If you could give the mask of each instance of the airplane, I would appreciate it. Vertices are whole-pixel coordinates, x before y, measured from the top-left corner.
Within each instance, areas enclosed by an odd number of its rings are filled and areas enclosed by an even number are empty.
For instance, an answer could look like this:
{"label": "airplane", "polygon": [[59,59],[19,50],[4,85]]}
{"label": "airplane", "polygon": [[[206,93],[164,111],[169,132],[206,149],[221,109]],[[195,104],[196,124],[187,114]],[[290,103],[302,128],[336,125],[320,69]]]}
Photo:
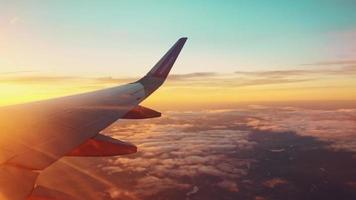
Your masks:
{"label": "airplane", "polygon": [[48,188],[36,184],[36,180],[40,173],[55,162],[66,156],[83,157],[115,156],[135,153],[138,149],[135,145],[106,136],[99,132],[120,119],[142,119],[160,117],[162,113],[139,105],[145,99],[149,96],[163,84],[187,39],[184,37],[179,39],[145,76],[135,82],[123,85],[86,93],[17,105],[8,106],[0,108],[0,200],[45,200],[58,199],[52,195],[56,193]]}

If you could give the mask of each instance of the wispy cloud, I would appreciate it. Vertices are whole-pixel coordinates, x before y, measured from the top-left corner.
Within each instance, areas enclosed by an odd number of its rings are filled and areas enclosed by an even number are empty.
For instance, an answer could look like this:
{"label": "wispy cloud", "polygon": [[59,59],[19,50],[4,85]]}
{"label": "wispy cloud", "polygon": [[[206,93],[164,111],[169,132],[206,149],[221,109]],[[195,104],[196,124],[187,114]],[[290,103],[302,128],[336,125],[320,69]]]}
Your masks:
{"label": "wispy cloud", "polygon": [[4,72],[0,72],[0,76],[5,75],[12,75],[19,74],[28,73],[32,73],[36,71],[32,71],[28,70],[27,71],[23,70],[25,71],[14,71]]}
{"label": "wispy cloud", "polygon": [[12,25],[19,23],[21,21],[23,21],[18,17],[14,17],[10,19],[9,23]]}
{"label": "wispy cloud", "polygon": [[[350,62],[355,63],[355,65],[351,65],[343,66],[339,68],[335,68],[329,69],[331,68],[317,69],[312,69],[290,70],[282,70],[260,71],[253,71],[249,72],[243,71],[236,71],[235,73],[237,74],[249,76],[256,76],[269,78],[280,77],[302,76],[315,75],[321,75],[319,76],[328,75],[355,75],[356,73],[356,61],[347,61]],[[329,62],[325,65],[339,65],[338,62],[334,61],[336,62]],[[316,64],[307,64],[310,65],[319,65],[315,63]]]}
{"label": "wispy cloud", "polygon": [[0,82],[15,83],[25,84],[38,83],[47,83],[63,81],[73,80],[77,78],[78,77],[62,76],[35,76],[29,75],[31,76],[13,76],[1,77]]}
{"label": "wispy cloud", "polygon": [[[321,80],[328,76],[356,76],[356,61],[351,60],[349,61],[337,61],[313,63],[307,65],[323,65],[325,68],[309,69],[298,69],[286,70],[252,71],[235,71],[234,73],[226,74],[221,74],[214,72],[206,72],[208,73],[201,72],[186,74],[177,74],[171,76],[170,80],[178,84],[180,83],[189,82],[193,83],[199,86],[210,85],[216,86],[216,85],[236,87],[253,86],[259,85],[282,84],[294,83],[311,81],[316,80]],[[341,64],[342,66],[332,68],[326,67],[329,66],[340,65]]]}
{"label": "wispy cloud", "polygon": [[290,74],[302,74],[302,72],[292,71],[258,71],[254,72],[237,72],[228,74],[210,73],[196,73],[181,75],[177,75],[172,79],[170,79],[171,83],[168,84],[175,86],[183,86],[188,84],[192,87],[231,87],[229,88],[239,87],[256,86],[263,85],[280,84],[284,84],[302,82],[313,80],[313,78],[309,77],[301,77],[303,76],[295,77],[291,77]]}
{"label": "wispy cloud", "polygon": [[24,73],[28,73],[32,71],[21,71],[17,72],[9,72],[1,73],[0,75],[7,75],[5,76],[0,77],[0,83],[7,83],[28,84],[48,84],[61,82],[66,83],[69,81],[89,81],[93,83],[101,84],[112,83],[120,83],[131,82],[136,79],[132,78],[123,78],[101,77],[89,77],[71,76],[67,76],[45,75],[21,75]]}
{"label": "wispy cloud", "polygon": [[301,64],[304,65],[319,65],[323,66],[334,65],[356,65],[356,60],[339,60],[335,61],[326,61],[311,63]]}
{"label": "wispy cloud", "polygon": [[173,74],[169,76],[169,79],[172,80],[177,81],[190,79],[201,78],[208,78],[215,77],[219,76],[219,74],[215,72],[194,72],[196,73],[180,74]]}

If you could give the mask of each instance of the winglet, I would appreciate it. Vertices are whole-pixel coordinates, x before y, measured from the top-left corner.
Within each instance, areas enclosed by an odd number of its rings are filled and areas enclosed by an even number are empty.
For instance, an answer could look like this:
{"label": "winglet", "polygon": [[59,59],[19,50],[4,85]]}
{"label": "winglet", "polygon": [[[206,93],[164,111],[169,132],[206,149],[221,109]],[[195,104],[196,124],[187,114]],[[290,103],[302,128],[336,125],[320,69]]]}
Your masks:
{"label": "winglet", "polygon": [[178,56],[184,45],[187,39],[186,37],[181,37],[168,51],[154,66],[145,76],[138,81],[137,82],[141,83],[145,88],[146,94],[150,94],[154,91],[161,85],[163,84],[169,73]]}
{"label": "winglet", "polygon": [[184,45],[187,39],[186,37],[183,37],[179,39],[171,48],[156,64],[148,73],[146,76],[150,76],[162,78],[166,78],[168,75],[180,52]]}

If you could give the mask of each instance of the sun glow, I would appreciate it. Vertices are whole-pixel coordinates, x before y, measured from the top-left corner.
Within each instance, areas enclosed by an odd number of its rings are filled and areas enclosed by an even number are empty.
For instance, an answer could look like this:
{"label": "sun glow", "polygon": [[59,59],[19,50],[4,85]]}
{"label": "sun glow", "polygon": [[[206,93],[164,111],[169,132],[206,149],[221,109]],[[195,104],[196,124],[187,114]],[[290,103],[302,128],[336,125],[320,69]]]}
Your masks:
{"label": "sun glow", "polygon": [[[167,83],[144,102],[144,105],[161,108],[170,108],[193,107],[216,105],[218,104],[223,105],[245,102],[265,102],[288,101],[327,101],[356,100],[356,80],[352,76],[345,79],[338,78],[292,83],[282,83],[250,85],[242,86],[238,79],[227,85],[222,82],[211,80],[211,84],[208,82],[202,84],[194,81],[186,81],[182,82],[175,80],[168,80]],[[81,93],[123,84],[124,82],[119,83],[114,81],[106,83],[94,81],[89,81],[85,79],[64,81],[42,81],[36,84],[24,82],[16,83],[0,83],[0,89],[1,93],[0,104],[1,106],[28,102]]]}

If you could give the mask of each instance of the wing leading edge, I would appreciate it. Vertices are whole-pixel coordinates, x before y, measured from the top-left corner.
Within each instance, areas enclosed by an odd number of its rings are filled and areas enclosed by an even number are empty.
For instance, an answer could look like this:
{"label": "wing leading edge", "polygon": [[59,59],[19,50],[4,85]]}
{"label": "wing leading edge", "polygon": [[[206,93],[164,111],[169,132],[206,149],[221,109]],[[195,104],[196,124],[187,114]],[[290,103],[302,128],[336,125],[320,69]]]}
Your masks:
{"label": "wing leading edge", "polygon": [[[136,82],[107,89],[76,95],[31,103],[0,108],[0,179],[0,199],[9,200],[25,200],[33,190],[39,195],[38,190],[34,190],[34,185],[39,171],[44,169],[63,156],[106,156],[127,154],[136,152],[136,147],[129,143],[124,142],[99,134],[99,132],[120,118],[141,119],[160,116],[159,112],[139,106],[141,102],[163,84],[179,54],[187,38],[180,38],[173,46],[144,77]],[[21,185],[21,188],[16,188],[16,185]]]}

